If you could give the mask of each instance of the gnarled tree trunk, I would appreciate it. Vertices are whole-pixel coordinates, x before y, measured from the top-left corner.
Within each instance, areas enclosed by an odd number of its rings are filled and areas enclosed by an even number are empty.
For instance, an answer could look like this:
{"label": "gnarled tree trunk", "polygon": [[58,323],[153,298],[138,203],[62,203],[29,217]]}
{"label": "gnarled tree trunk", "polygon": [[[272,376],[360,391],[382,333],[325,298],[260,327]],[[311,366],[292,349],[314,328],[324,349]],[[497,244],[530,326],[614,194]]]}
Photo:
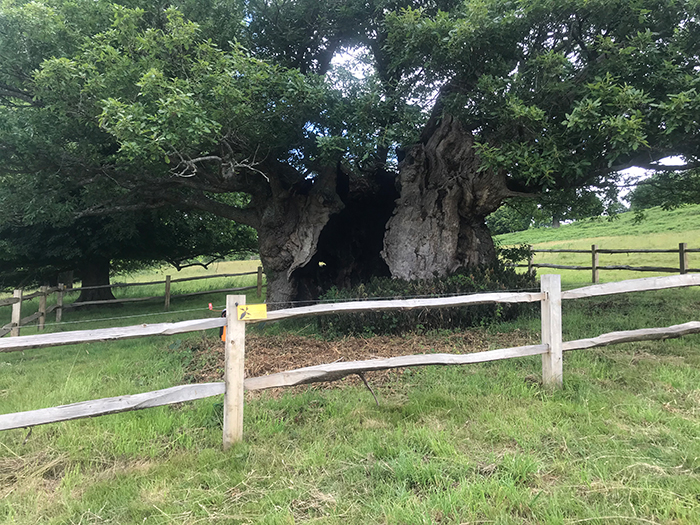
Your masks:
{"label": "gnarled tree trunk", "polygon": [[409,280],[444,275],[458,269],[494,262],[496,255],[491,235],[485,223],[485,217],[497,209],[504,198],[513,195],[506,185],[505,173],[488,170],[479,171],[479,159],[473,147],[473,136],[448,114],[439,121],[431,120],[424,133],[421,142],[411,148],[399,166],[399,178],[394,189],[389,174],[377,173],[360,177],[348,177],[339,171],[329,170],[307,184],[305,191],[271,189],[271,196],[257,206],[261,211],[258,229],[261,257],[268,279],[268,301],[274,309],[287,305],[292,301],[312,301],[331,286],[342,288],[367,281],[373,276],[391,276]]}
{"label": "gnarled tree trunk", "polygon": [[399,167],[400,196],[394,213],[387,225],[382,255],[389,267],[392,276],[409,280],[444,275],[462,268],[493,262],[496,256],[491,234],[485,224],[485,217],[499,207],[503,199],[509,195],[505,174],[489,170],[479,171],[479,160],[473,147],[473,136],[448,114],[437,123],[427,126],[420,143],[410,149]]}
{"label": "gnarled tree trunk", "polygon": [[295,272],[309,262],[316,252],[320,234],[328,222],[331,215],[341,210],[343,205],[336,192],[334,175],[327,175],[305,188],[275,191],[262,208],[260,223],[257,229],[258,233],[261,260],[267,277],[267,302],[274,308],[282,308],[298,298],[298,278]]}
{"label": "gnarled tree trunk", "polygon": [[276,309],[295,301],[315,301],[325,291],[334,286],[341,288],[360,284],[375,276],[390,276],[389,269],[381,257],[381,252],[386,223],[394,208],[394,202],[398,196],[392,174],[379,170],[375,173],[362,175],[348,175],[338,167],[325,172],[302,191],[272,191],[272,196],[266,200],[257,229],[259,238],[260,253],[268,281],[267,301]]}

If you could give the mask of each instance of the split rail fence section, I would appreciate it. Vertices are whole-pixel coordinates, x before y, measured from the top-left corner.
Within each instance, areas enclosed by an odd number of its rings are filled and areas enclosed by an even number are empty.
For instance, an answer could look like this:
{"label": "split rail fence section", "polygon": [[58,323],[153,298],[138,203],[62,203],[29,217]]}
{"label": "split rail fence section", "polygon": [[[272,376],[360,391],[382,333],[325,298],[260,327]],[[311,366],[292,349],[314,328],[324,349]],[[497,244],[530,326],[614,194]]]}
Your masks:
{"label": "split rail fence section", "polygon": [[[63,309],[95,305],[116,304],[154,300],[164,300],[164,306],[167,311],[170,307],[171,299],[226,292],[238,292],[256,289],[258,298],[262,298],[263,278],[263,268],[259,266],[257,271],[231,274],[221,274],[174,279],[167,275],[164,281],[129,283],[117,283],[109,285],[88,287],[68,288],[62,283],[55,287],[42,286],[36,293],[24,295],[22,289],[14,290],[13,297],[0,300],[0,307],[12,305],[12,316],[10,324],[0,327],[0,338],[6,335],[15,336],[20,336],[20,328],[36,321],[38,330],[44,330],[47,315],[55,311],[56,323],[61,323]],[[154,285],[165,285],[164,296],[157,296],[130,298],[120,298],[112,300],[88,301],[64,305],[64,298],[67,293],[78,293],[84,290],[109,289]],[[171,290],[171,284],[204,279],[237,277],[257,275],[257,284],[251,286],[219,289],[172,295]],[[39,297],[38,311],[28,316],[22,318],[22,310],[23,302]],[[47,307],[47,297],[56,293],[56,304]]]}
{"label": "split rail fence section", "polygon": [[[599,283],[599,270],[623,270],[645,272],[672,273],[678,273],[682,275],[692,272],[700,272],[700,268],[689,268],[689,253],[700,253],[700,249],[689,249],[686,243],[679,243],[678,249],[603,249],[596,245],[592,245],[590,250],[562,249],[549,249],[533,250],[530,245],[530,253],[527,264],[516,264],[515,267],[527,268],[528,274],[532,274],[534,268],[545,268],[579,270],[592,270],[592,283]],[[679,268],[669,267],[641,266],[635,267],[627,265],[599,265],[599,254],[634,254],[632,253],[649,254],[658,254],[677,253],[679,257]],[[533,256],[537,253],[569,253],[590,254],[591,260],[591,266],[577,266],[542,263],[533,263]]]}
{"label": "split rail fence section", "polygon": [[172,335],[226,326],[225,357],[225,382],[177,386],[157,391],[82,402],[50,408],[0,415],[0,430],[5,430],[178,403],[224,394],[223,444],[225,449],[242,439],[244,390],[250,391],[336,380],[352,374],[395,368],[431,365],[460,365],[535,355],[542,355],[543,384],[557,388],[563,383],[563,352],[637,341],[667,339],[700,332],[700,321],[662,328],[652,328],[608,333],[592,338],[563,342],[561,301],[632,292],[694,286],[700,286],[700,274],[640,279],[594,285],[562,292],[559,275],[542,275],[540,293],[489,293],[446,298],[347,302],[286,309],[269,312],[267,320],[272,321],[306,316],[380,310],[451,307],[493,303],[541,302],[542,344],[492,350],[469,354],[428,354],[349,362],[338,362],[308,367],[258,377],[244,378],[245,325],[258,320],[242,321],[232,314],[245,303],[245,295],[227,295],[228,318],[221,317],[181,322],[15,337],[0,340],[0,353],[87,342],[136,338],[157,335]]}

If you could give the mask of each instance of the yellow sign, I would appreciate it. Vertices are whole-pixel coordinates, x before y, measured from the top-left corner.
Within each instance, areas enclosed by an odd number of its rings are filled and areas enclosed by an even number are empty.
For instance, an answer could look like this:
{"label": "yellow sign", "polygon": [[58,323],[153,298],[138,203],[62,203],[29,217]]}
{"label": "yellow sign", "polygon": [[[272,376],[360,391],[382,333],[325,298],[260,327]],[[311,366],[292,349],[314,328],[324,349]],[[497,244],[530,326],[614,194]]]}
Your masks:
{"label": "yellow sign", "polygon": [[267,319],[267,304],[254,304],[252,305],[243,305],[237,307],[237,316],[238,320],[248,321],[257,320],[262,320]]}

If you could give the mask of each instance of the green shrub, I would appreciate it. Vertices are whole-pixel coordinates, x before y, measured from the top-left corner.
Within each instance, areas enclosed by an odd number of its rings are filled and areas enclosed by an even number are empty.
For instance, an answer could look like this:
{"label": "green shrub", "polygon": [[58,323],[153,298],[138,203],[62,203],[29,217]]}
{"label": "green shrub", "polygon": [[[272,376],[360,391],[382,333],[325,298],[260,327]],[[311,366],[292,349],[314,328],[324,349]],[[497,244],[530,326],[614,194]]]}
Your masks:
{"label": "green shrub", "polygon": [[[408,332],[422,332],[439,329],[450,329],[489,325],[494,322],[512,319],[526,311],[530,305],[526,303],[516,304],[493,304],[446,308],[425,308],[400,311],[379,311],[323,316],[318,319],[320,331],[327,335],[396,334]],[[423,298],[505,291],[531,290],[538,286],[535,278],[517,272],[500,261],[491,266],[462,270],[445,277],[412,281],[407,281],[385,277],[372,279],[367,283],[348,289],[331,288],[320,298],[325,301],[338,302],[354,300]]]}

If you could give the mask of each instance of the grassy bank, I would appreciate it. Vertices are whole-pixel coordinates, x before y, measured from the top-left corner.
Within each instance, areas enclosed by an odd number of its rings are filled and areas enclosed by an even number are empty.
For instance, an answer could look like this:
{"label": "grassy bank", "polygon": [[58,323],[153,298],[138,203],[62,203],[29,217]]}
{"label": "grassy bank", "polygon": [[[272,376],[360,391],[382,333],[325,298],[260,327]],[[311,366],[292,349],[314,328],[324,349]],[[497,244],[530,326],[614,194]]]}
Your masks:
{"label": "grassy bank", "polygon": [[[497,236],[496,240],[502,245],[530,244],[536,249],[571,249],[590,250],[593,243],[602,249],[677,249],[680,242],[688,243],[688,248],[700,248],[700,204],[667,211],[656,208],[647,211],[644,221],[636,222],[633,211],[621,214],[614,220],[610,221],[602,217],[580,221],[557,228],[539,228]],[[679,268],[678,254],[599,254],[599,265],[659,266]],[[556,253],[538,253],[534,259],[534,263],[591,266],[591,256],[584,254]],[[671,274],[615,270],[600,270],[600,282],[607,282]],[[580,286],[591,282],[591,272],[553,269],[540,269],[539,274],[560,273],[570,285]],[[690,253],[689,258],[691,268],[700,268],[700,253]]]}
{"label": "grassy bank", "polygon": [[[537,357],[460,367],[410,369],[374,384],[379,406],[363,386],[346,381],[324,387],[299,387],[292,391],[247,394],[243,443],[224,453],[221,449],[221,398],[171,406],[0,433],[0,523],[27,523],[233,523],[397,523],[598,524],[700,524],[700,336],[567,353],[564,364],[564,389],[552,392],[540,386],[541,366]],[[185,337],[153,338],[0,354],[0,412],[6,413],[104,397],[149,391],[185,382],[203,334]],[[571,301],[564,303],[564,339],[574,339],[616,330],[668,325],[697,320],[700,289],[680,289]],[[503,342],[539,340],[539,317],[535,315],[507,324],[486,326],[464,334],[464,339]],[[102,324],[95,317],[143,315],[142,323],[164,320],[156,311],[149,318],[137,305],[85,313],[88,327]],[[223,304],[223,298],[202,297],[182,306],[196,310],[186,319],[218,314],[205,309],[208,302]],[[434,333],[423,351],[432,352],[455,338],[454,334]],[[276,327],[256,328],[261,337]]]}

